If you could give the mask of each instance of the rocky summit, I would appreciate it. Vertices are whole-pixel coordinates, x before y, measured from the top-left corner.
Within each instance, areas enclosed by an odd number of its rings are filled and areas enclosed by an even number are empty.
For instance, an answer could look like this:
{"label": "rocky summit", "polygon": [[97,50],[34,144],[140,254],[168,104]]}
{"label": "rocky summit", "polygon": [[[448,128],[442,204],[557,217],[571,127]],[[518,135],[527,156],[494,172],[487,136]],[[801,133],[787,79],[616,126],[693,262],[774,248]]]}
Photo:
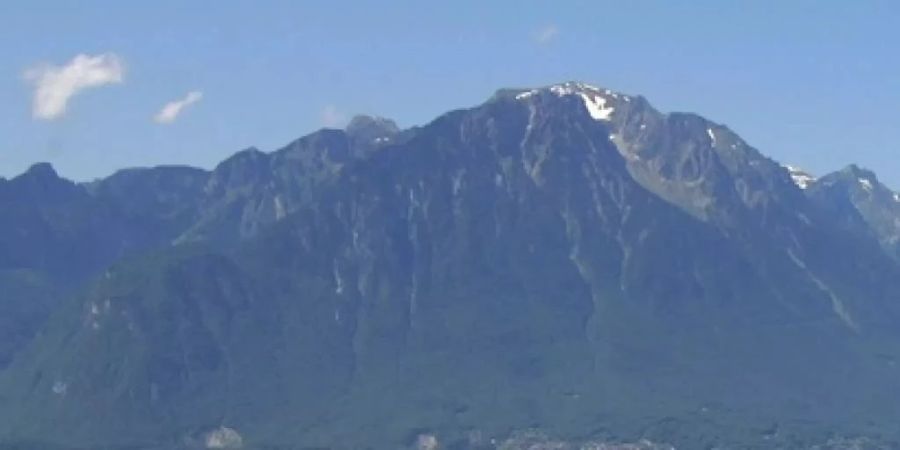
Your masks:
{"label": "rocky summit", "polygon": [[322,129],[271,153],[247,148],[208,170],[175,166],[129,169],[90,183],[70,183],[45,163],[0,184],[0,337],[0,447],[23,449],[361,448],[482,449],[546,448],[699,449],[896,448],[900,443],[900,372],[900,196],[856,165],[818,178],[770,159],[726,126],[692,113],[660,113],[645,98],[574,82],[532,89],[502,89],[481,105],[449,112],[422,126],[402,130],[390,119],[359,116],[345,129]]}

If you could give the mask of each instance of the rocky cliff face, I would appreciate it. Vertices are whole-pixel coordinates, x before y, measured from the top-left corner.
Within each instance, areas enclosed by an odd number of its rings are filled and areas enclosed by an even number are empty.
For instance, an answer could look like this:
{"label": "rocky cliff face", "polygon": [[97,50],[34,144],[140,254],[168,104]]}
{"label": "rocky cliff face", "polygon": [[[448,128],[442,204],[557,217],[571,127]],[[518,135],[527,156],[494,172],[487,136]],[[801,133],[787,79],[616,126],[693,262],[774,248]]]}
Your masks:
{"label": "rocky cliff face", "polygon": [[815,182],[810,189],[809,193],[812,199],[823,209],[830,212],[832,220],[852,231],[869,233],[879,241],[887,253],[895,258],[900,257],[900,195],[880,183],[873,172],[852,165],[840,171],[830,174]]}
{"label": "rocky cliff face", "polygon": [[441,442],[464,446],[471,435],[501,437],[518,428],[540,428],[573,441],[632,442],[645,438],[682,447],[794,448],[825,441],[830,434],[892,433],[897,406],[881,393],[900,388],[895,373],[900,270],[883,238],[880,203],[845,214],[845,198],[819,194],[828,176],[801,190],[787,169],[760,154],[726,127],[691,114],[656,112],[646,100],[577,82],[529,90],[502,90],[481,106],[449,113],[422,127],[403,131],[384,119],[358,118],[345,130],[321,130],[272,153],[244,150],[209,172],[164,168],[120,174],[87,187],[68,184],[87,200],[157,230],[146,249],[118,261],[58,311],[0,379],[0,411],[7,441],[64,443],[76,446],[202,445],[205,437],[227,428],[243,445],[397,448],[412,445],[424,429]]}

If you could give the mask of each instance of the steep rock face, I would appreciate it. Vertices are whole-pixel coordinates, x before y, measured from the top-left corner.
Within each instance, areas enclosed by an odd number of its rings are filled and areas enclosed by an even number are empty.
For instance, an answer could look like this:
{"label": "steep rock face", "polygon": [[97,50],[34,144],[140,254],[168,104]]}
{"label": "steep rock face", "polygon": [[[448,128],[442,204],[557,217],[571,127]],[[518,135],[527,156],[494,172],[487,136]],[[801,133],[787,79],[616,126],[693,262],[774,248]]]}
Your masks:
{"label": "steep rock face", "polygon": [[62,295],[59,289],[39,271],[27,269],[2,269],[0,273],[0,310],[2,314],[0,318],[0,367],[5,368],[19,351],[27,345],[44,322]]}
{"label": "steep rock face", "polygon": [[[157,169],[123,172],[90,186],[80,185],[59,177],[49,164],[37,164],[23,174],[0,184],[0,204],[3,208],[0,224],[0,305],[7,325],[0,328],[5,343],[0,350],[0,367],[4,367],[25,342],[32,337],[59,299],[95,276],[115,260],[170,241],[190,217],[191,202],[177,196],[173,197],[163,176],[157,177],[155,184],[146,176],[157,173]],[[192,178],[196,169],[185,169]]]}
{"label": "steep rock face", "polygon": [[888,420],[899,412],[886,393],[900,389],[893,367],[900,350],[895,329],[899,270],[872,238],[832,224],[827,211],[808,201],[784,168],[760,155],[727,129],[694,115],[658,113],[643,100],[573,82],[540,89],[502,91],[480,107],[448,113],[426,126],[399,133],[376,119],[361,119],[346,130],[321,130],[271,154],[247,150],[178,186],[170,202],[151,196],[147,203],[178,218],[185,203],[195,218],[174,247],[117,264],[54,317],[45,331],[0,379],[0,422],[7,440],[89,446],[193,445],[227,428],[246,445],[401,448],[429,429],[443,442],[463,442],[470,435],[503,436],[513,429],[540,427],[560,436],[598,436],[620,442],[649,438],[683,448],[796,446],[835,431],[895,433]]}
{"label": "steep rock face", "polygon": [[211,242],[228,248],[243,238],[255,235],[261,227],[280,219],[311,200],[311,191],[332,177],[346,162],[388,145],[386,137],[402,140],[395,124],[387,119],[358,118],[349,130],[325,130],[292,143],[279,152],[268,154],[252,149],[241,152],[223,163],[212,173],[189,167],[159,167],[122,170],[107,178],[84,184],[77,184],[59,177],[49,164],[37,164],[21,176],[0,182],[0,203],[7,213],[0,217],[0,290],[10,293],[2,298],[10,323],[20,324],[9,328],[8,350],[0,350],[0,364],[5,365],[22,344],[33,335],[59,297],[99,274],[111,263],[125,256],[175,242]]}
{"label": "steep rock face", "polygon": [[283,218],[310,202],[323,185],[334,179],[337,173],[348,163],[366,157],[382,148],[404,141],[405,135],[397,130],[396,124],[387,119],[358,116],[348,125],[347,130],[324,129],[297,140],[270,155],[253,148],[240,152],[218,165],[209,178],[202,201],[200,217],[182,236],[180,241],[210,241],[228,245],[259,233],[262,228]]}
{"label": "steep rock face", "polygon": [[[0,219],[0,268],[27,268],[47,272],[66,281],[77,279],[79,274],[103,260],[110,260],[114,257],[108,254],[110,245],[105,245],[109,233],[117,233],[116,224],[110,224],[110,214],[99,205],[93,203],[89,195],[82,187],[59,177],[49,164],[37,164],[25,173],[5,183],[0,186],[0,199],[4,206],[4,213]],[[84,263],[72,265],[75,260]]]}
{"label": "steep rock face", "polygon": [[[784,282],[776,279],[788,273],[800,273],[792,284],[814,284],[824,303],[831,303],[833,312],[852,328],[859,327],[845,303],[856,301],[860,295],[851,291],[860,287],[893,285],[894,269],[877,250],[871,238],[834,225],[834,216],[807,199],[786,168],[759,153],[726,127],[692,114],[679,113],[661,114],[644,99],[576,82],[570,82],[542,89],[504,92],[504,96],[528,104],[553,98],[582,104],[591,117],[606,126],[609,139],[625,159],[629,174],[641,185],[661,198],[721,231],[750,259],[762,278],[776,285]],[[880,313],[866,312],[868,305],[856,305],[859,314],[871,314],[870,319],[877,321]],[[898,292],[882,296],[876,292],[867,292],[861,297],[889,299]],[[836,260],[828,254],[844,254],[845,258]],[[848,291],[843,291],[848,284],[854,286]],[[889,321],[878,326],[891,326]]]}
{"label": "steep rock face", "polygon": [[203,193],[210,176],[209,172],[191,167],[162,166],[153,168],[142,168],[121,170],[104,179],[91,183],[86,186],[91,195],[99,202],[110,206],[127,224],[130,229],[145,229],[147,234],[146,238],[154,242],[169,240],[181,233],[198,219]]}
{"label": "steep rock face", "polygon": [[516,99],[527,102],[545,95],[581,99],[591,116],[606,125],[609,132],[608,138],[616,147],[628,163],[629,173],[647,189],[699,218],[727,228],[747,227],[748,221],[768,220],[766,212],[769,208],[791,208],[803,203],[802,196],[791,182],[788,174],[782,166],[759,153],[726,127],[694,114],[682,113],[663,114],[654,109],[643,97],[627,95],[576,82],[570,82],[544,89],[517,93]]}
{"label": "steep rock face", "polygon": [[900,257],[900,194],[892,191],[881,183],[873,172],[852,165],[840,171],[828,175],[815,182],[809,190],[809,195],[821,208],[829,213],[831,220],[854,232],[861,233],[872,233],[882,245],[887,253],[896,258]]}

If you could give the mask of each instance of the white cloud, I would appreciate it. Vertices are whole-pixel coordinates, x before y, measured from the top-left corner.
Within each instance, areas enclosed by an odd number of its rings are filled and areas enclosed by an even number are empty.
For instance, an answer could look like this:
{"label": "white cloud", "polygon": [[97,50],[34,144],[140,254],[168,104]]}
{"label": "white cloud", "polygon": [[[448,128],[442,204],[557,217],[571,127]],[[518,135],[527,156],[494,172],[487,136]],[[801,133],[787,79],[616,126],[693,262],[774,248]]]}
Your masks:
{"label": "white cloud", "polygon": [[124,64],[118,56],[112,53],[106,53],[93,56],[85,54],[76,55],[69,63],[62,66],[55,66],[47,64],[32,68],[25,71],[24,78],[35,86],[33,97],[32,114],[35,119],[51,120],[60,117],[65,113],[68,102],[72,97],[82,90],[112,84],[122,83],[124,78]]}
{"label": "white cloud", "polygon": [[556,39],[559,33],[559,30],[557,26],[553,24],[550,24],[543,27],[537,31],[534,35],[534,39],[538,44],[543,45],[549,44],[551,42]]}
{"label": "white cloud", "polygon": [[154,116],[154,121],[160,124],[169,124],[175,121],[177,118],[185,108],[201,100],[203,96],[202,92],[198,91],[190,91],[183,99],[172,101],[163,106],[161,110]]}
{"label": "white cloud", "polygon": [[339,111],[334,105],[328,105],[324,107],[321,113],[321,122],[323,126],[328,127],[340,127],[344,125],[346,121],[344,114]]}

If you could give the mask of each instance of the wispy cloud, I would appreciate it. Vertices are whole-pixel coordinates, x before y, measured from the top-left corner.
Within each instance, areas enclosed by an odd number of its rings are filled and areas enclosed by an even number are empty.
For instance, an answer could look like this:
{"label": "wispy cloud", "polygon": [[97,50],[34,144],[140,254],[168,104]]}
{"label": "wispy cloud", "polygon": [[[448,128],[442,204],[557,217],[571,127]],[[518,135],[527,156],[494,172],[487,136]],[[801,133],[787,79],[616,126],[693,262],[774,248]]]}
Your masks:
{"label": "wispy cloud", "polygon": [[204,97],[201,91],[190,91],[184,98],[170,102],[164,105],[160,111],[155,115],[153,119],[156,123],[163,124],[169,124],[174,122],[185,108],[199,101]]}
{"label": "wispy cloud", "polygon": [[344,125],[346,121],[345,115],[338,110],[334,105],[327,105],[322,110],[320,119],[323,126],[328,127],[340,127]]}
{"label": "wispy cloud", "polygon": [[549,24],[544,26],[538,30],[534,34],[534,39],[537,44],[542,45],[546,45],[550,43],[556,39],[559,34],[559,30],[557,26],[553,24]]}
{"label": "wispy cloud", "polygon": [[28,69],[24,73],[24,79],[34,85],[32,114],[35,119],[50,120],[60,117],[65,113],[68,102],[75,95],[85,89],[98,87],[110,84],[122,83],[124,79],[124,64],[118,56],[112,53],[95,55],[79,54],[66,64],[61,66],[45,64]]}

